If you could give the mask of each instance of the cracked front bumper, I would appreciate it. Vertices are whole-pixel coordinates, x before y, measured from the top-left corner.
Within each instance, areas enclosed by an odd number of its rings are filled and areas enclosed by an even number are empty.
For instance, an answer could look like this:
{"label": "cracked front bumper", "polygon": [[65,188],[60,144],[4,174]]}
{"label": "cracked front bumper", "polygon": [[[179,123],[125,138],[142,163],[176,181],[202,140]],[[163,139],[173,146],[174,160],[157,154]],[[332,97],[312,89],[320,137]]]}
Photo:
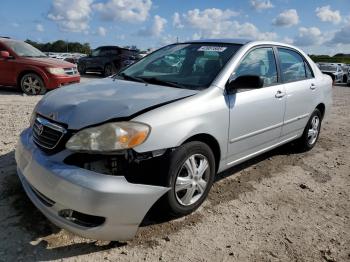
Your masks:
{"label": "cracked front bumper", "polygon": [[[47,218],[60,227],[66,229],[84,237],[102,240],[128,240],[134,237],[137,231],[139,225],[148,211],[157,200],[170,189],[164,187],[129,183],[123,176],[113,176],[105,175],[77,167],[64,164],[62,161],[57,161],[56,155],[50,156],[45,154],[32,142],[30,129],[26,129],[21,135],[15,153],[17,165],[18,175],[28,196],[35,205]],[[104,217],[104,222],[98,226],[90,227],[80,225],[59,215],[61,210],[72,210],[90,216]],[[45,199],[49,200],[49,205]]]}

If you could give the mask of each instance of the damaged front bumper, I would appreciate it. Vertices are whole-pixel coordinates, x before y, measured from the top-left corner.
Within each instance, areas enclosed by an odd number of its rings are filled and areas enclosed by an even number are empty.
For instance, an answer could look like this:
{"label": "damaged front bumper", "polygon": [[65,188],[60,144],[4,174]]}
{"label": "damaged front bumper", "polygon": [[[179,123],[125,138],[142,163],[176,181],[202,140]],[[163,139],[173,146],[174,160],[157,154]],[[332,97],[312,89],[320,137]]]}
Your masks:
{"label": "damaged front bumper", "polygon": [[87,238],[103,240],[128,240],[134,237],[141,222],[146,214],[156,201],[170,189],[165,187],[130,183],[122,176],[105,175],[71,165],[64,164],[60,153],[52,156],[44,154],[33,142],[31,138],[31,130],[27,129],[21,134],[15,154],[16,158],[18,175],[28,196],[35,205],[47,218],[60,227]]}

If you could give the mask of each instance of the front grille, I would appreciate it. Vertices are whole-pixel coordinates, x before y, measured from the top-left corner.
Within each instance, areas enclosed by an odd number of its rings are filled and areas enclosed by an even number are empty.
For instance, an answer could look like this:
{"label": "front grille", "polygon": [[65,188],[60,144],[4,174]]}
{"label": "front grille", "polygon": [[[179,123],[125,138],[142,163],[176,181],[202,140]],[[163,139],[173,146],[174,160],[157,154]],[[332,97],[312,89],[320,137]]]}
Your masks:
{"label": "front grille", "polygon": [[41,148],[50,150],[55,148],[58,144],[66,132],[67,132],[65,128],[55,123],[53,123],[46,119],[39,116],[38,116],[35,121],[33,127],[33,141]]}
{"label": "front grille", "polygon": [[78,74],[78,72],[77,67],[73,67],[71,68],[64,68],[64,70],[65,74],[70,75],[74,75]]}

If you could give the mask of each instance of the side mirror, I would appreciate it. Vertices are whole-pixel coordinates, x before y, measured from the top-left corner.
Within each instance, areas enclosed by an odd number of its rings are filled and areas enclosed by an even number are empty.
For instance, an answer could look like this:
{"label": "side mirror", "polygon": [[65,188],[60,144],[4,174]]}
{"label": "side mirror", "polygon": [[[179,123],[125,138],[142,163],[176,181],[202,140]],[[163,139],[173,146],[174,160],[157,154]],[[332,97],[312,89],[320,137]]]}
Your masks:
{"label": "side mirror", "polygon": [[9,59],[10,57],[10,55],[8,51],[0,51],[0,57],[4,59]]}
{"label": "side mirror", "polygon": [[263,87],[264,81],[260,76],[254,75],[242,75],[231,81],[226,85],[226,89],[228,93],[229,94],[235,93],[234,92],[235,90],[240,89],[257,89]]}

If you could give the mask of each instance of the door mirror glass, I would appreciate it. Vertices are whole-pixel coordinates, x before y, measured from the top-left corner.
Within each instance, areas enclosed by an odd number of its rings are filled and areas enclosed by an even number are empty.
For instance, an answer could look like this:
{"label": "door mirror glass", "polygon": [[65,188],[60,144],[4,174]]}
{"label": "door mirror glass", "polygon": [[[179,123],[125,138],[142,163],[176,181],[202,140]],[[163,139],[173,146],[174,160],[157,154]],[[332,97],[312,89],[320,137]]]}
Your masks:
{"label": "door mirror glass", "polygon": [[228,83],[227,87],[226,88],[228,93],[231,94],[236,90],[239,89],[255,89],[260,88],[264,86],[264,81],[260,76],[254,75],[243,75],[241,76],[240,76]]}
{"label": "door mirror glass", "polygon": [[8,51],[0,51],[0,56],[1,58],[6,59],[10,58],[10,55]]}

